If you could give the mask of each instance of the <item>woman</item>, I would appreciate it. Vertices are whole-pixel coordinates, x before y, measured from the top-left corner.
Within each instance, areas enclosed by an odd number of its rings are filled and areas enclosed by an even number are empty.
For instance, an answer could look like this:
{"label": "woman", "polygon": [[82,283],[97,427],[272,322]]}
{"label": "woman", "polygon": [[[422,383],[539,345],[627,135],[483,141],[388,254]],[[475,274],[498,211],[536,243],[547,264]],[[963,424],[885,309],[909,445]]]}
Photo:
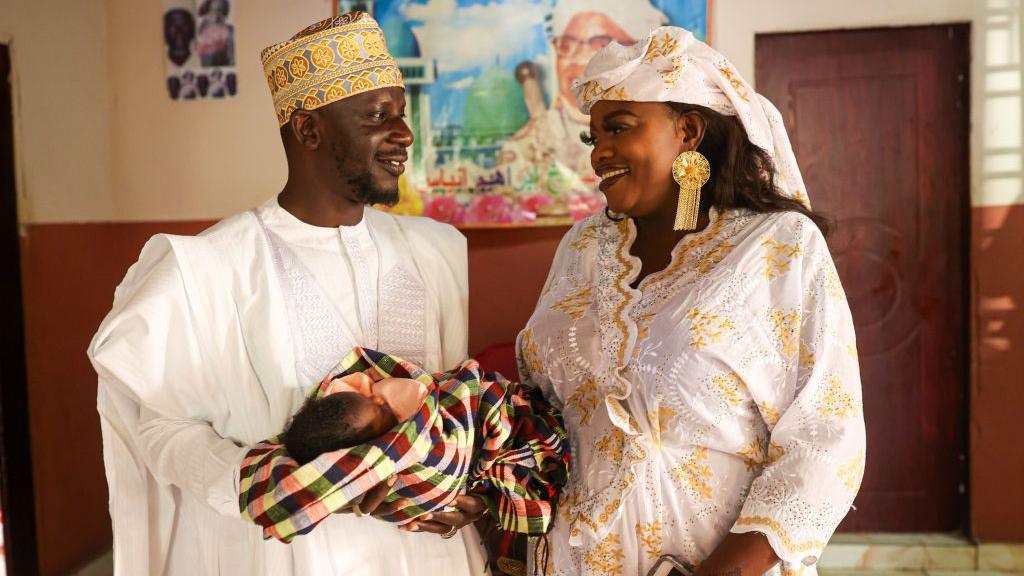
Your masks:
{"label": "woman", "polygon": [[[815,572],[813,565],[854,499],[864,468],[864,432],[857,358],[851,314],[823,236],[825,221],[807,207],[801,178],[778,111],[744,82],[724,57],[680,28],[663,27],[630,48],[613,43],[594,56],[576,87],[582,110],[591,114],[592,161],[610,210],[578,223],[562,240],[540,300],[517,345],[521,374],[562,408],[573,449],[573,473],[548,542],[546,573],[562,575],[644,575],[664,553],[699,575]],[[700,187],[701,161],[696,151],[710,164],[710,179]]]}

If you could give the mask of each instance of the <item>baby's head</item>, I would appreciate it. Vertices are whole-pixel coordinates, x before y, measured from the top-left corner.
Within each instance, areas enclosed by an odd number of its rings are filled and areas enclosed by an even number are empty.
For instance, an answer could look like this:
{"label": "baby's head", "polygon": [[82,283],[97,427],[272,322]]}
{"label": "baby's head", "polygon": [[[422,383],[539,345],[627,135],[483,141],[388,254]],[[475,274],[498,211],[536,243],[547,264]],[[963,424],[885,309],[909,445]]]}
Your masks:
{"label": "baby's head", "polygon": [[308,400],[294,417],[284,434],[284,443],[289,454],[302,465],[324,453],[359,445],[382,435],[398,423],[395,414],[384,400],[375,396],[368,396],[354,392],[339,392],[317,399]]}

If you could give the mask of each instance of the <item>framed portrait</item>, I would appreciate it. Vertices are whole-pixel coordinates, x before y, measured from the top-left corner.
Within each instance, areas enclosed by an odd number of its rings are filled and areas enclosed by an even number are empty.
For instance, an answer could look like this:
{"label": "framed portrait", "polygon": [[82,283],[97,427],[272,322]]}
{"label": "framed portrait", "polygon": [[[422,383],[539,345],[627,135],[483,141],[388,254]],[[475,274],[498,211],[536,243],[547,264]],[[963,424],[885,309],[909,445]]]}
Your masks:
{"label": "framed portrait", "polygon": [[703,39],[708,38],[709,0],[335,0],[336,14],[360,9],[373,15],[383,29],[389,49],[401,68],[406,86],[406,118],[415,135],[406,172],[400,180],[401,202],[390,210],[399,214],[424,215],[462,227],[560,225],[576,221],[604,208],[604,200],[590,164],[590,149],[579,136],[588,130],[589,119],[578,108],[570,86],[582,73],[590,57],[610,42],[634,43],[653,27],[670,24],[687,28]]}

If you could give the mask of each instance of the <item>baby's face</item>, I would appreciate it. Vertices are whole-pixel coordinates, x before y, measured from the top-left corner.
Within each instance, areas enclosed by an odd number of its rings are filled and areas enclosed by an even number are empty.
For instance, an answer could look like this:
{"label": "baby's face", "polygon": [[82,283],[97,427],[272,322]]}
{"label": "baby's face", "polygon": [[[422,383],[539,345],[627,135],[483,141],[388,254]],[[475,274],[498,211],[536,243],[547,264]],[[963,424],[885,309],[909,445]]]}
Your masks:
{"label": "baby's face", "polygon": [[389,405],[381,397],[359,395],[362,400],[357,404],[358,408],[353,422],[360,428],[367,431],[367,435],[371,438],[377,438],[398,424],[398,420]]}
{"label": "baby's face", "polygon": [[331,391],[350,390],[366,396],[372,395],[372,389],[374,381],[367,374],[360,372],[355,373],[335,378],[331,382]]}

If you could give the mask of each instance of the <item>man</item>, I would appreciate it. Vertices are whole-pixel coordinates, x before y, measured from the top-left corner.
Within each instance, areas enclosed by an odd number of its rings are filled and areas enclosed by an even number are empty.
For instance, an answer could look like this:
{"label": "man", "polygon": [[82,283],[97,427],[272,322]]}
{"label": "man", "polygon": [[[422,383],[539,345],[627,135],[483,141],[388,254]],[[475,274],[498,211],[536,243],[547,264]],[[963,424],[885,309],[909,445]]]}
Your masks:
{"label": "man", "polygon": [[[315,24],[288,41],[269,48],[261,54],[276,108],[288,164],[288,180],[280,194],[254,210],[228,218],[196,237],[155,236],[115,292],[114,306],[94,338],[88,353],[99,375],[98,401],[113,523],[115,569],[118,575],[157,574],[377,575],[482,574],[484,561],[472,526],[448,539],[404,531],[362,513],[386,513],[387,484],[376,487],[354,514],[336,514],[290,545],[263,540],[260,528],[240,520],[238,493],[239,466],[250,445],[281,432],[308,392],[355,344],[381,349],[439,371],[465,358],[467,341],[467,260],[465,240],[454,228],[427,219],[392,216],[366,206],[397,201],[397,185],[413,136],[404,121],[403,81],[376,22],[366,14],[350,13]],[[484,506],[473,497],[461,497],[456,510],[417,524],[418,531],[444,534],[481,516]]]}
{"label": "man", "polygon": [[[619,0],[558,0],[548,19],[549,31],[555,51],[558,92],[548,110],[534,117],[506,143],[503,154],[513,165],[513,174],[526,174],[536,167],[543,171],[553,164],[579,187],[578,177],[594,175],[590,163],[590,148],[580,141],[579,133],[589,131],[589,117],[580,112],[571,88],[573,82],[580,77],[591,57],[604,46],[614,41],[629,44],[635,43],[653,28],[668,23],[668,17],[646,0],[639,2],[623,2]],[[596,192],[596,183],[593,189],[588,192]]]}
{"label": "man", "polygon": [[183,8],[175,8],[165,12],[163,21],[164,29],[164,36],[168,59],[177,66],[184,66],[191,56],[192,41],[194,40],[196,31],[194,18],[191,12]]}

